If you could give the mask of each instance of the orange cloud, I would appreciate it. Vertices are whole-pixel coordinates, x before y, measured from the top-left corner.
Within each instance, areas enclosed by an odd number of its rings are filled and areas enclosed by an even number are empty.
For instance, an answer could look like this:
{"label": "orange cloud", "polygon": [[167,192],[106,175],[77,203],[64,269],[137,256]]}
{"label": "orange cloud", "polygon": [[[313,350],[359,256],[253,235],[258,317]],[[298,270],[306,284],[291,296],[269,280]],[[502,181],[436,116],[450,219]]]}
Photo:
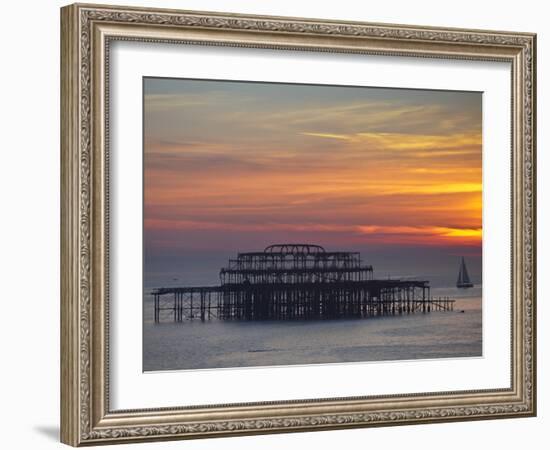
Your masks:
{"label": "orange cloud", "polygon": [[158,130],[152,125],[146,130],[145,151],[145,225],[147,230],[181,232],[182,240],[189,231],[240,233],[244,241],[248,233],[303,233],[323,233],[338,242],[366,242],[431,245],[480,245],[482,233],[482,184],[480,107],[461,108],[460,102],[422,103],[425,99],[407,102],[351,99],[347,103],[329,99],[320,104],[317,97],[290,106],[278,97],[263,103],[243,94],[245,87],[241,84],[237,95],[229,90],[224,93],[172,95],[157,94],[146,97],[147,126],[155,118]]}

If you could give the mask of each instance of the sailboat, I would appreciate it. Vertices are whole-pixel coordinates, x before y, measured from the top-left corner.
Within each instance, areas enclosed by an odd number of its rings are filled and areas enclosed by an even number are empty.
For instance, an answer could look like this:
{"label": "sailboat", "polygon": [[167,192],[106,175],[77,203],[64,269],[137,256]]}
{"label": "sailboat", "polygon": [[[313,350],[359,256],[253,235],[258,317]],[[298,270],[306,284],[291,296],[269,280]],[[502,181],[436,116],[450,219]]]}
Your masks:
{"label": "sailboat", "polygon": [[460,267],[456,286],[458,287],[456,288],[469,288],[473,287],[473,284],[470,279],[468,273],[465,262],[464,257],[462,257],[461,263]]}

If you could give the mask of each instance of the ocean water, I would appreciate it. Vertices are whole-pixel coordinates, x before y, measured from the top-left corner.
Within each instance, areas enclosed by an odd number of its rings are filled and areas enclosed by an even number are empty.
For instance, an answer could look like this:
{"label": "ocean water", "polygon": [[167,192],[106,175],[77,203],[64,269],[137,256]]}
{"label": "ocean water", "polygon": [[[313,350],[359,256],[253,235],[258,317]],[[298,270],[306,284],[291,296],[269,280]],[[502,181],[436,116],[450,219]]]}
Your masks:
{"label": "ocean water", "polygon": [[345,319],[310,321],[224,321],[213,319],[209,321],[189,320],[179,323],[171,322],[169,318],[156,325],[153,320],[153,298],[147,295],[144,300],[143,345],[143,371],[201,369],[264,366],[318,364],[370,361],[476,357],[482,356],[482,311],[481,286],[466,290],[459,290],[455,288],[432,288],[432,296],[449,296],[456,299],[455,310],[451,312],[437,312],[356,319]]}

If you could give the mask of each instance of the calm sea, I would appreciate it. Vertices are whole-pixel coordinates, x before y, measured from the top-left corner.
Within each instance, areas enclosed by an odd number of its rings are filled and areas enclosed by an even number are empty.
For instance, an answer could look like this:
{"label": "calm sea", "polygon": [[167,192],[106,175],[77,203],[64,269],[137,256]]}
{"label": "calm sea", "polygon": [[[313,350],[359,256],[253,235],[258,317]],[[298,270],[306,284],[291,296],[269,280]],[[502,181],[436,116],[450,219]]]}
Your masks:
{"label": "calm sea", "polygon": [[153,322],[153,298],[147,295],[144,300],[144,327],[143,358],[145,371],[309,364],[444,358],[473,357],[482,356],[482,323],[481,288],[477,286],[468,290],[459,290],[455,288],[432,288],[432,296],[449,296],[457,300],[454,312],[436,312],[362,319],[348,319],[313,321],[268,321],[256,322],[211,320],[203,322],[199,320],[172,323],[169,318],[163,323],[157,324]]}

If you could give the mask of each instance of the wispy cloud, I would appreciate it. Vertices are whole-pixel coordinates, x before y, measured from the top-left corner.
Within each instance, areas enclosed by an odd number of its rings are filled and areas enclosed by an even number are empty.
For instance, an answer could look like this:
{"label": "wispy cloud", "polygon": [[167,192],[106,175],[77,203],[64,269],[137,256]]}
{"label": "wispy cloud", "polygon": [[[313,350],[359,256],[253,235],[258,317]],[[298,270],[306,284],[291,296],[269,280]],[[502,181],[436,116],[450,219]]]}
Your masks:
{"label": "wispy cloud", "polygon": [[302,135],[309,136],[318,137],[322,138],[335,139],[347,141],[353,141],[354,137],[349,135],[339,134],[321,133],[307,132],[303,132]]}
{"label": "wispy cloud", "polygon": [[387,245],[448,245],[479,246],[481,242],[481,97],[469,94],[361,89],[309,88],[214,83],[209,85],[195,81],[191,84],[180,83],[177,92],[153,91],[145,95],[145,221],[147,242],[173,242],[194,236],[195,244],[213,245],[226,237],[234,244],[254,237],[320,239],[343,245],[361,243]]}

